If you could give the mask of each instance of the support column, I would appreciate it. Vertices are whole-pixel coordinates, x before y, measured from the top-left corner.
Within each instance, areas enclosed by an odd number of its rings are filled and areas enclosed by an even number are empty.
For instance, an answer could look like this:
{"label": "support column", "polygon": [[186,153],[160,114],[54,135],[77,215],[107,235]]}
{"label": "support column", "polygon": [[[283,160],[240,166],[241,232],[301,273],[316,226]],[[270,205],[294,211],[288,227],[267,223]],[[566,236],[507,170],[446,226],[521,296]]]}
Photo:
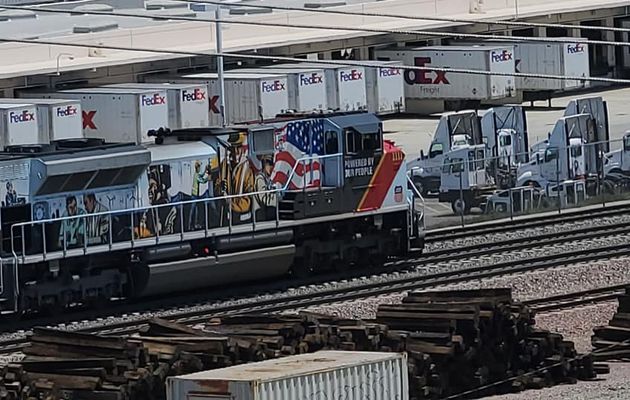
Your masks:
{"label": "support column", "polygon": [[579,24],[575,24],[575,28],[571,28],[567,29],[567,35],[570,37],[580,37],[582,33],[581,32],[581,28],[580,30]]}
{"label": "support column", "polygon": [[547,37],[547,32],[546,27],[533,27],[533,33],[534,37]]}
{"label": "support column", "polygon": [[[615,46],[608,45],[603,48],[605,53],[608,67],[608,76],[612,77],[616,76],[616,57]],[[615,31],[602,31],[603,40],[608,41],[615,41]],[[613,27],[615,26],[613,17],[609,17],[604,20],[603,24],[607,27]]]}
{"label": "support column", "polygon": [[319,53],[318,52],[317,56],[319,60],[332,60],[332,52],[330,51],[327,52]]}
{"label": "support column", "polygon": [[369,47],[361,47],[357,49],[356,50],[355,54],[358,60],[370,60],[370,51]]}

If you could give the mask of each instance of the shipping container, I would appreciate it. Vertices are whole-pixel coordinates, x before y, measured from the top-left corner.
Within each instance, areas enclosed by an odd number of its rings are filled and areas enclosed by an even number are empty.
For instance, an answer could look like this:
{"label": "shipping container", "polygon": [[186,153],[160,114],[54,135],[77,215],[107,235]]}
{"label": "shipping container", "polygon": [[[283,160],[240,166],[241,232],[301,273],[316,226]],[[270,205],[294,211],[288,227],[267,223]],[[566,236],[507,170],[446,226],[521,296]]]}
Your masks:
{"label": "shipping container", "polygon": [[[476,74],[426,70],[422,71],[406,70],[404,74],[405,88],[405,100],[447,100],[451,99],[484,101],[503,99],[513,97],[515,93],[514,76],[508,76],[484,74]],[[408,66],[447,68],[473,70],[488,72],[515,73],[514,52],[513,46],[434,46],[432,47],[384,49],[375,51],[376,59],[383,61],[399,61]]]}
{"label": "shipping container", "polygon": [[291,71],[297,68],[312,68],[323,69],[325,72],[325,82],[326,88],[328,109],[337,109],[341,111],[352,111],[367,110],[367,100],[366,77],[365,68],[361,67],[347,67],[336,64],[316,63],[307,63],[287,64],[280,64],[272,67],[284,70]]}
{"label": "shipping container", "polygon": [[1,143],[3,150],[10,146],[20,146],[29,145],[48,144],[49,140],[45,133],[40,130],[38,125],[37,112],[36,107],[31,104],[0,104],[0,117]]}
{"label": "shipping container", "polygon": [[26,98],[15,99],[9,98],[0,98],[0,103],[5,104],[21,104],[25,103],[35,105],[37,110],[37,116],[39,128],[46,137],[52,142],[70,139],[80,139],[84,137],[82,126],[82,110],[80,101],[74,100],[69,100]]}
{"label": "shipping container", "polygon": [[[502,42],[498,44],[514,47],[515,72],[526,74],[541,74],[545,75],[589,77],[589,66],[588,44],[580,43],[581,38],[569,38],[577,41],[573,43],[516,42],[516,43]],[[588,81],[583,81],[529,77],[515,77],[517,91],[530,92],[548,91],[549,92],[569,90],[588,86]],[[481,43],[467,43],[468,45],[497,46],[497,41]]]}
{"label": "shipping container", "polygon": [[403,70],[391,66],[394,64],[402,64],[395,60],[394,62],[382,62],[383,67],[366,68],[367,111],[381,115],[403,112],[405,111]]}
{"label": "shipping container", "polygon": [[326,89],[326,78],[324,69],[300,67],[298,63],[289,68],[283,67],[282,65],[257,68],[246,68],[229,71],[230,73],[249,74],[278,74],[287,76],[288,104],[289,109],[302,112],[320,110],[324,110],[328,108]]}
{"label": "shipping container", "polygon": [[[224,74],[226,118],[226,124],[235,124],[273,118],[280,113],[286,112],[289,108],[289,100],[286,75],[265,73],[257,74],[242,74],[229,72]],[[210,125],[221,125],[218,75],[214,73],[186,75],[179,78],[165,80],[174,83],[202,83],[207,84],[210,101]]]}
{"label": "shipping container", "polygon": [[149,132],[168,127],[168,107],[166,90],[157,90],[110,88],[82,88],[49,93],[29,92],[20,93],[20,97],[36,97],[60,99],[75,99],[81,101],[84,136],[88,138],[99,138],[111,143],[122,142],[139,144],[154,141]]}
{"label": "shipping container", "polygon": [[168,128],[173,129],[192,128],[209,126],[209,105],[207,85],[185,84],[153,83],[125,83],[104,86],[111,88],[130,88],[154,90],[166,90],[167,95],[168,113]]}
{"label": "shipping container", "polygon": [[310,399],[379,400],[409,399],[407,358],[405,354],[369,352],[333,351],[322,351],[314,353],[292,356],[180,376],[167,378],[167,400],[218,400],[222,399],[241,400],[287,400]]}

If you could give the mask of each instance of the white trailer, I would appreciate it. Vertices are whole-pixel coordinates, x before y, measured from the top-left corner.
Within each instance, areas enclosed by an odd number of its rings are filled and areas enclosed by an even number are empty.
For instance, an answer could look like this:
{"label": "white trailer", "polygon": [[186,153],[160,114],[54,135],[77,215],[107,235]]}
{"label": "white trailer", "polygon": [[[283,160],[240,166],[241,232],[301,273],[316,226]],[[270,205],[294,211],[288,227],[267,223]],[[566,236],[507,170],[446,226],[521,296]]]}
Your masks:
{"label": "white trailer", "polygon": [[409,399],[409,388],[407,359],[406,354],[373,352],[337,351],[320,351],[314,353],[291,356],[167,378],[166,387],[166,400],[206,399],[259,400],[337,399],[357,400]]}
{"label": "white trailer", "polygon": [[60,99],[76,99],[81,101],[83,112],[83,130],[86,138],[99,138],[111,143],[121,142],[130,143],[147,143],[153,140],[148,133],[168,127],[168,110],[167,95],[165,90],[161,90],[109,88],[82,88],[49,93],[28,92],[20,93],[21,97],[36,97]]}
{"label": "white trailer", "polygon": [[48,137],[39,128],[37,116],[37,110],[34,104],[0,104],[0,126],[1,136],[0,138],[3,151],[12,146],[21,146],[47,144],[49,143]]}
{"label": "white trailer", "polygon": [[399,62],[382,62],[383,66],[366,68],[367,111],[382,115],[405,112],[405,97],[404,90],[403,70],[391,66],[394,64],[399,64]]}
{"label": "white trailer", "polygon": [[[288,79],[286,74],[279,74],[267,73],[263,71],[259,74],[249,73],[228,72],[224,74],[226,118],[226,124],[235,124],[273,118],[289,109]],[[219,82],[217,73],[198,74],[186,75],[180,78],[169,79],[170,82],[181,83],[192,82],[203,83],[207,85],[210,98],[210,125],[220,125],[221,119],[219,93]]]}
{"label": "white trailer", "polygon": [[230,72],[249,73],[262,73],[285,74],[287,78],[289,101],[289,109],[300,112],[323,110],[328,109],[328,99],[326,90],[327,86],[327,77],[324,69],[315,67],[306,67],[299,64],[282,64],[263,67],[259,69],[243,69],[233,70]]}
{"label": "white trailer", "polygon": [[[526,74],[538,74],[545,75],[586,77],[590,76],[588,45],[581,42],[582,38],[566,38],[577,41],[575,43],[535,42],[500,42],[501,45],[513,46],[514,52],[515,72]],[[554,92],[565,91],[588,87],[589,81],[541,78],[537,77],[516,77],[515,81],[518,94],[524,101],[545,100],[550,99]],[[494,47],[498,42],[482,42],[466,43],[470,45],[478,45],[486,47]]]}
{"label": "white trailer", "polygon": [[[317,96],[328,93],[328,97],[334,105],[330,108],[339,108],[344,111],[349,110],[361,110],[365,109],[369,112],[380,114],[390,114],[404,111],[404,92],[403,71],[392,66],[399,62],[382,62],[382,67],[368,67],[360,69],[355,69],[355,79],[344,79],[339,65],[331,64],[320,64],[319,69],[315,69],[319,64],[281,64],[263,68],[274,72],[296,73],[293,71],[301,71],[306,68],[318,75],[312,75],[300,76],[300,85],[304,85],[304,80],[310,86],[317,82],[325,82],[327,90],[323,87],[317,92]],[[357,86],[362,79],[365,83],[365,100],[363,96],[363,89]],[[328,83],[334,78],[338,81],[336,85]],[[364,76],[359,77],[361,70],[365,72]],[[348,74],[352,74],[352,68],[348,68]],[[313,93],[308,95],[313,98]],[[328,107],[320,107],[324,109]]]}
{"label": "white trailer", "polygon": [[0,103],[5,104],[21,104],[25,103],[35,105],[37,109],[37,116],[39,128],[43,134],[47,136],[50,142],[71,139],[79,139],[84,138],[82,126],[82,113],[81,102],[77,100],[39,99],[38,98],[26,99],[1,98]]}
{"label": "white trailer", "polygon": [[[513,97],[515,93],[515,84],[513,76],[474,74],[425,70],[421,71],[407,70],[404,72],[405,90],[405,98],[408,109],[411,102],[429,100],[468,100],[489,102]],[[447,68],[483,71],[487,72],[514,73],[515,69],[513,46],[436,46],[432,47],[383,49],[375,51],[375,55],[378,60],[389,61],[399,61],[409,66]]]}
{"label": "white trailer", "polygon": [[110,88],[127,88],[157,90],[166,90],[167,95],[168,113],[168,128],[173,129],[207,127],[209,126],[209,110],[210,110],[207,85],[186,84],[152,83],[124,83],[104,86]]}

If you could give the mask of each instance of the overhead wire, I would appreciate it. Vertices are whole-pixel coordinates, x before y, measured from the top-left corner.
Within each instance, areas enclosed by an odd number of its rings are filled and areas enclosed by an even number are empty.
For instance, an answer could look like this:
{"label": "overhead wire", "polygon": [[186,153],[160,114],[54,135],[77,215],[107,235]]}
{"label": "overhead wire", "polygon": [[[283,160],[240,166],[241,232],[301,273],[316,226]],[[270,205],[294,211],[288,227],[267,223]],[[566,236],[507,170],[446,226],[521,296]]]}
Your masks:
{"label": "overhead wire", "polygon": [[622,46],[630,46],[630,42],[597,40],[574,38],[540,37],[515,36],[511,35],[494,36],[479,34],[439,31],[441,32],[416,30],[381,29],[377,28],[363,27],[358,28],[354,27],[329,25],[300,24],[229,19],[203,18],[180,16],[171,16],[151,15],[128,12],[121,12],[90,10],[63,10],[46,7],[0,5],[0,9],[21,10],[28,10],[52,13],[77,14],[140,18],[157,20],[217,23],[252,26],[278,27],[300,29],[327,30],[334,31],[409,35],[415,36],[419,35],[431,37],[451,37],[477,39],[500,42],[511,41],[555,43],[575,43],[599,45]]}
{"label": "overhead wire", "polygon": [[424,21],[432,21],[471,24],[482,24],[511,26],[552,28],[571,29],[594,30],[621,32],[630,32],[630,28],[625,28],[601,26],[578,25],[545,23],[539,23],[516,21],[510,21],[495,19],[471,19],[433,16],[414,16],[385,13],[377,13],[362,11],[336,10],[332,9],[310,8],[276,5],[268,5],[253,3],[241,4],[226,4],[223,2],[215,0],[173,0],[184,3],[197,3],[221,6],[225,8],[229,8],[237,6],[286,11],[294,11],[351,16],[400,19]]}
{"label": "overhead wire", "polygon": [[[408,66],[400,64],[389,64],[385,65],[381,62],[375,61],[335,60],[308,60],[301,58],[282,56],[274,56],[228,52],[197,52],[169,49],[162,49],[82,43],[70,43],[61,41],[32,39],[0,38],[0,42],[10,42],[26,44],[43,45],[97,49],[103,49],[145,53],[168,54],[191,57],[211,57],[222,56],[226,58],[241,59],[255,59],[274,61],[284,61],[289,62],[327,65],[350,66],[373,68],[386,67],[399,69],[405,71],[424,71],[429,72],[434,71],[493,76],[528,77],[534,78],[585,81],[624,84],[630,84],[630,80],[613,78],[572,76],[509,72],[504,72],[480,70],[436,67]],[[86,69],[94,67],[91,65],[85,65]],[[227,75],[232,71],[226,71]]]}

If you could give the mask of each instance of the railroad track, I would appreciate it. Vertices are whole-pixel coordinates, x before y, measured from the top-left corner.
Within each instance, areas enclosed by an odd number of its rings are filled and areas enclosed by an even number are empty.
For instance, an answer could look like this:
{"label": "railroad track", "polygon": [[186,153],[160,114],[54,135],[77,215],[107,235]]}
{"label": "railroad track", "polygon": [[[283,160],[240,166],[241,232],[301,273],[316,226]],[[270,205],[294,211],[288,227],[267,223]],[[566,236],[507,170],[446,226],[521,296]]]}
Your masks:
{"label": "railroad track", "polygon": [[623,202],[624,203],[610,205],[605,207],[582,209],[572,209],[563,211],[561,214],[553,213],[545,213],[545,215],[519,216],[512,220],[505,218],[498,220],[473,224],[462,227],[460,226],[434,229],[426,232],[425,242],[430,243],[463,238],[473,236],[533,228],[561,223],[566,223],[587,220],[593,218],[601,218],[615,216],[630,213],[630,204]]}
{"label": "railroad track", "polygon": [[522,302],[538,313],[555,311],[608,301],[617,299],[618,296],[624,293],[628,284],[621,284],[608,287],[599,288],[548,297],[524,301]]}
{"label": "railroad track", "polygon": [[[420,277],[414,276],[394,276],[387,282],[372,282],[353,288],[337,288],[319,291],[315,293],[293,294],[267,299],[254,298],[248,301],[244,299],[238,304],[225,305],[221,304],[209,305],[203,308],[170,313],[159,317],[173,322],[191,325],[205,321],[212,317],[216,317],[247,313],[266,313],[300,309],[305,307],[349,301],[414,290],[429,289],[445,285],[465,282],[488,278],[542,270],[575,263],[606,259],[630,255],[630,247],[625,244],[606,246],[595,249],[578,250],[557,254],[539,256],[524,262],[520,260],[499,263],[489,266],[468,268],[457,271],[436,273]],[[104,322],[101,326],[73,329],[77,331],[110,335],[125,335],[137,332],[146,325],[151,317],[142,317],[113,323]],[[18,352],[26,345],[27,339],[23,337],[0,342],[0,354],[9,354]],[[560,295],[553,299],[544,299],[547,303],[531,304],[537,311],[556,309],[569,306],[569,298],[562,299]],[[588,300],[585,295],[580,299],[575,299],[573,304],[580,302],[592,302],[595,298],[595,292]]]}

